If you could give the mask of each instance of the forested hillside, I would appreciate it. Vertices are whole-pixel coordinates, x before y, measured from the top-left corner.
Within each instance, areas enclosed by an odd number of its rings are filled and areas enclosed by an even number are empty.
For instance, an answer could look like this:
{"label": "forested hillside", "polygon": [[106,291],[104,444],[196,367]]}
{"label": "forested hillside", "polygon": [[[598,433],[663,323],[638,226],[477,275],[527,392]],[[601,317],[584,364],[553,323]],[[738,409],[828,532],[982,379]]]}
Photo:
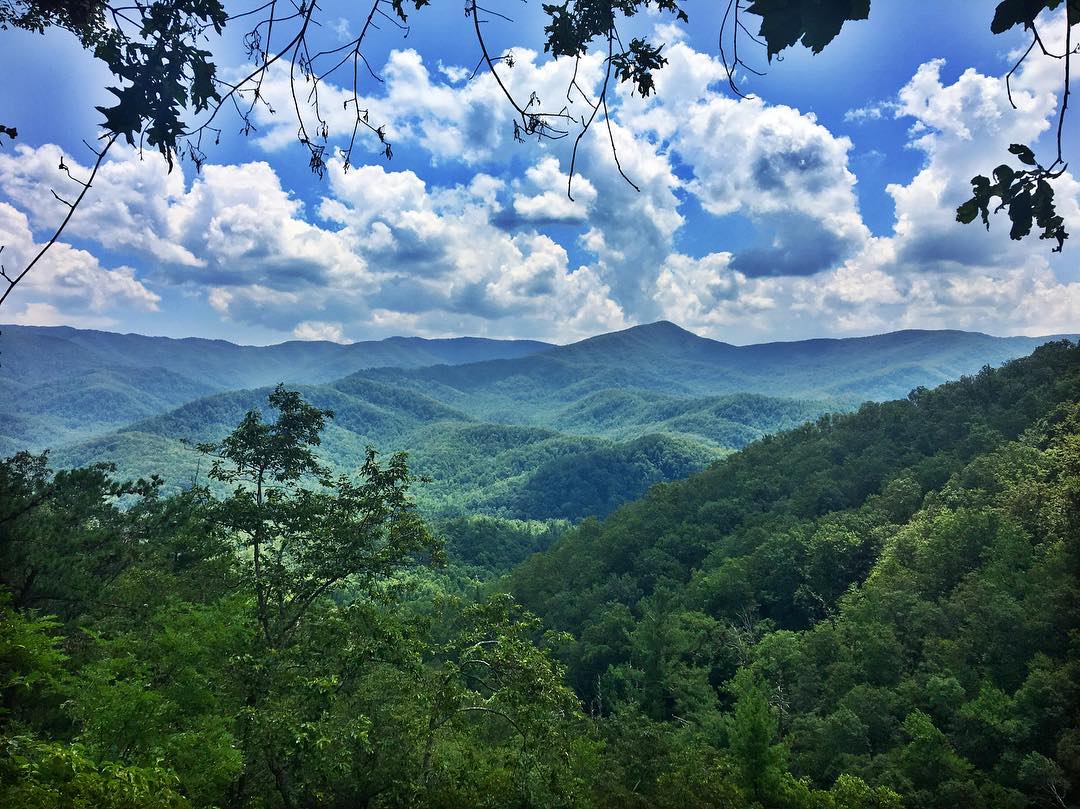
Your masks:
{"label": "forested hillside", "polygon": [[[424,513],[430,517],[481,513],[523,519],[573,519],[606,514],[617,505],[642,495],[652,483],[682,478],[724,455],[724,448],[706,441],[659,433],[621,441],[596,435],[565,433],[541,427],[481,422],[412,391],[354,378],[329,386],[298,386],[308,400],[335,413],[322,454],[331,467],[344,472],[358,467],[369,444],[391,451],[408,451],[413,469],[433,480],[417,494]],[[250,407],[264,408],[268,389],[227,393],[200,399],[119,432],[60,448],[52,454],[58,463],[71,466],[110,460],[127,476],[162,475],[170,491],[179,491],[205,478],[206,469],[194,445],[223,437]],[[748,424],[718,420],[736,447],[767,431],[797,424],[824,411],[825,405],[754,397]]]}
{"label": "forested hillside", "polygon": [[[162,475],[170,492],[189,487],[205,474],[193,445],[225,435],[248,408],[264,406],[270,384],[287,380],[320,406],[336,412],[323,455],[335,470],[356,469],[367,445],[409,452],[414,470],[434,480],[418,497],[423,511],[429,518],[484,514],[516,519],[577,519],[605,515],[620,504],[640,496],[654,483],[679,479],[766,434],[795,427],[826,412],[850,409],[866,398],[886,397],[1026,353],[1046,338],[998,338],[963,332],[899,332],[878,337],[738,347],[699,337],[663,321],[559,347],[526,341],[392,339],[351,345],[297,342],[260,348],[207,340],[174,340],[69,329],[12,328],[2,338],[13,360],[0,371],[0,402],[15,416],[0,426],[0,451],[52,448],[55,464],[69,466],[108,461],[126,476]],[[362,370],[334,381],[324,381],[347,370],[388,362],[401,367]]]}
{"label": "forested hillside", "polygon": [[[762,439],[685,481],[657,486],[643,499],[554,538],[565,526],[467,517],[426,528],[410,496],[427,485],[411,476],[404,457],[367,454],[357,475],[337,478],[318,459],[334,440],[332,415],[282,387],[270,393],[269,409],[242,414],[233,430],[200,449],[210,480],[224,485],[163,497],[154,482],[115,484],[103,468],[51,473],[43,458],[25,454],[0,463],[0,580],[5,594],[0,623],[0,805],[36,807],[523,807],[845,809],[1072,806],[1080,761],[1080,347],[1058,341],[1001,368]],[[472,579],[495,572],[555,540],[504,579],[512,597]]]}
{"label": "forested hillside", "polygon": [[660,322],[595,337],[514,360],[496,360],[453,367],[374,370],[363,375],[401,385],[408,385],[453,407],[467,403],[486,417],[544,423],[583,398],[611,390],[650,398],[657,392],[680,397],[720,396],[735,393],[755,393],[799,399],[829,400],[850,405],[905,396],[913,387],[934,385],[1028,354],[1051,337],[999,337],[959,331],[901,331],[872,337],[736,346],[697,336],[669,322]]}
{"label": "forested hillside", "polygon": [[[634,718],[635,731],[659,734],[676,763],[684,724],[702,729],[706,750],[742,720],[768,729],[751,770],[735,768],[766,805],[782,805],[795,786],[784,772],[823,788],[845,773],[897,790],[909,806],[1064,806],[1067,787],[1080,779],[1080,483],[1080,349],[1066,342],[1040,347],[1032,357],[893,402],[864,405],[854,414],[829,417],[755,444],[687,481],[664,485],[600,523],[589,521],[513,571],[508,589],[549,626],[573,635],[560,651],[577,691],[594,709]],[[632,767],[655,767],[652,749]],[[735,708],[731,719],[713,721],[726,706]]]}
{"label": "forested hillside", "polygon": [[[386,388],[383,396],[406,402],[414,393],[477,421],[533,425],[570,433],[627,440],[652,433],[674,433],[718,447],[738,447],[768,431],[790,427],[811,416],[798,403],[826,401],[831,409],[852,407],[864,400],[898,397],[917,385],[933,385],[1027,353],[1049,338],[999,338],[964,332],[901,332],[870,338],[819,340],[738,347],[699,337],[666,322],[600,336],[559,348],[533,341],[398,338],[345,345],[315,341],[256,347],[202,339],[179,340],[56,327],[5,326],[0,333],[0,406],[14,416],[0,425],[0,451],[53,448],[98,438],[207,396],[278,384],[331,384],[345,392],[362,385],[370,396],[376,383]],[[788,405],[746,399],[752,393],[797,400]],[[360,371],[353,383],[342,378]],[[377,422],[367,432],[379,435]]]}
{"label": "forested hillside", "polygon": [[217,390],[270,385],[280,382],[327,382],[366,368],[390,366],[405,368],[519,357],[551,348],[551,344],[529,340],[496,340],[470,337],[439,339],[400,337],[343,344],[325,341],[295,341],[265,346],[238,345],[227,341],[198,338],[178,339],[72,328],[3,325],[1,335],[5,359],[2,377],[32,384],[102,368],[164,368],[192,379],[200,379]]}
{"label": "forested hillside", "polygon": [[503,341],[474,338],[441,339],[399,338],[345,345],[322,341],[299,341],[270,346],[241,346],[221,340],[164,338],[57,327],[2,326],[0,336],[0,409],[15,416],[0,425],[0,451],[52,447],[96,436],[167,411],[210,394],[287,382],[292,384],[329,382],[360,369],[389,365],[406,368],[442,363],[473,362],[487,359],[517,357],[552,347],[536,341]]}

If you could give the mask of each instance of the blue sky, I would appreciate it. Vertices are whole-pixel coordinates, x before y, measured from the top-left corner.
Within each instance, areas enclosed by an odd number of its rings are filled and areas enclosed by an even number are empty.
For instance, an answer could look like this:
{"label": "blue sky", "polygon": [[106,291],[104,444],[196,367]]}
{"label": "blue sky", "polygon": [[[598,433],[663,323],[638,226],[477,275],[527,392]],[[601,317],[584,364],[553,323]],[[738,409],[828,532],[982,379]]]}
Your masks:
{"label": "blue sky", "polygon": [[[574,204],[564,197],[569,142],[515,144],[510,139],[511,113],[486,75],[463,81],[479,53],[459,4],[435,4],[413,15],[407,38],[386,23],[365,52],[384,80],[363,83],[373,121],[388,123],[395,156],[386,162],[370,140],[358,146],[351,172],[332,160],[326,179],[312,177],[289,115],[260,116],[257,133],[241,137],[233,115],[201,176],[187,164],[169,174],[159,159],[120,150],[46,265],[8,300],[0,321],[88,326],[175,336],[197,335],[260,343],[296,338],[350,340],[402,334],[531,337],[562,341],[662,318],[732,343],[864,334],[910,327],[977,329],[999,334],[1080,331],[1080,282],[1075,245],[1052,257],[1046,242],[1010,243],[1002,220],[989,233],[950,221],[973,173],[990,171],[1013,140],[1047,142],[1060,82],[1058,63],[1033,59],[1018,78],[1020,114],[1009,109],[1001,79],[1021,38],[989,34],[993,3],[939,2],[875,3],[870,21],[850,24],[822,55],[794,49],[744,86],[756,98],[741,102],[725,89],[716,55],[716,4],[687,4],[692,25],[676,28],[660,17],[643,18],[622,33],[655,33],[671,58],[652,100],[618,96],[612,106],[620,157],[639,194],[617,177],[602,127],[583,141]],[[19,126],[18,145],[0,150],[0,236],[5,262],[14,267],[63,215],[47,189],[65,189],[57,160],[85,164],[109,77],[70,37],[6,32],[0,62],[4,75],[26,77],[0,86],[2,118]],[[513,3],[516,24],[490,23],[488,39],[518,59],[508,79],[521,93],[560,98],[569,66],[543,58],[539,4]],[[327,43],[358,26],[353,4],[327,2],[321,35]],[[351,127],[336,87],[326,89],[332,145]],[[223,71],[243,68],[237,32],[215,47]],[[1059,192],[1061,211],[1080,223],[1077,184],[1067,175]],[[283,111],[285,83],[279,74],[266,87]],[[585,65],[584,82],[601,75],[595,59]],[[1080,153],[1073,125],[1066,146]],[[1045,20],[1048,37],[1064,26]]]}

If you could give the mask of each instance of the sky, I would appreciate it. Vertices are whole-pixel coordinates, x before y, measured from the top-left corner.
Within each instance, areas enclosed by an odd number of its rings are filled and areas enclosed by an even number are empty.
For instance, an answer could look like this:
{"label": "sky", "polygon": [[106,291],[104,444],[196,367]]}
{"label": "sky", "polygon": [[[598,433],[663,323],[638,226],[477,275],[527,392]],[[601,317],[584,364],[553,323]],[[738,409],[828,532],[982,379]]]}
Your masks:
{"label": "sky", "polygon": [[[177,337],[198,335],[260,345],[292,339],[361,340],[398,335],[533,338],[562,343],[659,319],[732,343],[866,335],[906,328],[956,328],[1002,335],[1080,332],[1080,234],[1057,255],[1044,240],[1009,241],[1005,214],[993,219],[991,230],[954,223],[954,208],[969,196],[971,178],[1005,161],[1010,142],[1031,143],[1040,156],[1052,154],[1062,63],[1034,55],[1014,77],[1014,111],[1002,80],[1025,42],[1019,33],[993,36],[988,29],[995,3],[950,0],[874,3],[869,21],[853,23],[819,56],[797,48],[770,64],[751,47],[747,60],[766,74],[737,76],[746,100],[730,92],[717,50],[717,5],[690,1],[688,26],[653,13],[622,26],[623,38],[645,33],[666,44],[656,93],[644,100],[621,86],[611,96],[612,135],[622,167],[639,192],[618,175],[606,127],[596,126],[581,140],[572,202],[565,194],[573,140],[513,142],[513,112],[485,70],[470,78],[480,52],[460,5],[435,3],[411,15],[407,35],[385,21],[364,51],[376,75],[361,77],[362,102],[373,123],[385,123],[394,157],[381,156],[376,139],[360,136],[350,168],[333,156],[322,179],[309,172],[307,151],[297,143],[285,71],[272,73],[264,90],[277,115],[261,110],[249,135],[225,109],[221,137],[198,174],[189,162],[172,170],[154,153],[116,147],[59,242],[6,301],[0,322],[74,326]],[[61,157],[78,177],[94,160],[82,139],[93,141],[111,77],[70,35],[5,31],[0,74],[25,79],[0,83],[0,120],[20,129],[0,150],[0,261],[15,269],[45,241],[66,212],[49,191],[70,197],[72,185],[58,169]],[[517,94],[563,104],[573,64],[543,55],[540,4],[504,1],[490,7],[515,17],[513,24],[493,17],[485,30],[492,47],[515,58],[502,75]],[[352,127],[347,70],[322,89],[331,146],[343,146]],[[324,44],[348,41],[361,23],[354,4],[326,0],[319,37]],[[240,22],[213,46],[222,74],[239,76],[245,64]],[[1058,183],[1058,212],[1080,230],[1080,184],[1068,173]],[[603,74],[596,55],[583,59],[578,84],[595,93]],[[1044,37],[1063,40],[1064,19],[1051,15],[1042,20]],[[1076,117],[1066,125],[1066,152],[1080,159]]]}

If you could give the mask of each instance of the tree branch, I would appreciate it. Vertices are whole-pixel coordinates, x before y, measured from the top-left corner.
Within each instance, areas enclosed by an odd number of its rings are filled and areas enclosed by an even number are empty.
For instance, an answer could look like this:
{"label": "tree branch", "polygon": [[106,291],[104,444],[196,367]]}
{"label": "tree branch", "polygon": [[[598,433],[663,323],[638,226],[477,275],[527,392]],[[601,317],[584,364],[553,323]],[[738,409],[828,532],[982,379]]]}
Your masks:
{"label": "tree branch", "polygon": [[74,213],[85,197],[95,179],[99,169],[103,162],[108,152],[117,139],[118,134],[112,134],[105,139],[104,145],[97,153],[97,158],[91,171],[80,192],[72,203],[62,200],[68,206],[69,210],[50,238],[40,249],[23,269],[13,279],[3,270],[3,278],[7,283],[7,287],[0,296],[0,307],[2,307],[9,295],[46,253],[59,239]]}

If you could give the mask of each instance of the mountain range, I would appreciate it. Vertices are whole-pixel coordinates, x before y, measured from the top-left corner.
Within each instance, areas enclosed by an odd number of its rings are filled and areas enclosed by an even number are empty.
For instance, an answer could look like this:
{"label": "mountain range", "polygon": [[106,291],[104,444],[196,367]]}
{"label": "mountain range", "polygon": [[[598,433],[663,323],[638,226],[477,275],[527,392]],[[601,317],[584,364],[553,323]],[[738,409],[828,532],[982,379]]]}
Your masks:
{"label": "mountain range", "polygon": [[408,450],[414,469],[434,480],[420,491],[421,506],[431,515],[483,513],[526,518],[578,518],[605,513],[660,481],[682,478],[763,435],[790,428],[830,411],[851,410],[863,401],[902,398],[915,387],[935,385],[1026,354],[1052,337],[999,337],[959,331],[904,331],[869,337],[736,346],[701,337],[668,322],[658,322],[561,346],[532,341],[400,338],[344,345],[326,342],[291,342],[266,347],[240,346],[217,340],[159,338],[66,328],[3,326],[0,338],[0,409],[7,415],[0,429],[0,453],[51,447],[57,465],[110,461],[129,476],[163,473],[172,488],[197,480],[203,465],[190,443],[223,437],[249,408],[265,406],[269,386],[282,382],[301,389],[309,400],[337,413],[322,447],[334,467],[350,470],[369,443],[385,451]]}

